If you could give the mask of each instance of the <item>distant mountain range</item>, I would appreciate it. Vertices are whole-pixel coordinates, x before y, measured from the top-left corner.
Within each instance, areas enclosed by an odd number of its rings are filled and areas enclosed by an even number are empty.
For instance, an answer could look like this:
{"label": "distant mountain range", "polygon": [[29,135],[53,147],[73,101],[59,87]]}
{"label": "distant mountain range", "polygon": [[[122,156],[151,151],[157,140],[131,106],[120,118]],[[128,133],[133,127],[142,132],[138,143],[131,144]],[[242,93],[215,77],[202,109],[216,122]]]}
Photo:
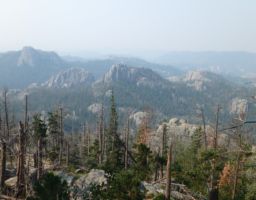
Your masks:
{"label": "distant mountain range", "polygon": [[57,72],[67,67],[67,65],[56,53],[52,52],[47,52],[35,49],[31,47],[25,47],[19,51],[13,51],[5,53],[0,54],[0,85],[5,86],[11,88],[23,88],[27,86],[32,83],[40,83],[48,79],[52,75]]}
{"label": "distant mountain range", "polygon": [[95,79],[93,75],[84,69],[78,68],[72,68],[64,70],[49,78],[49,80],[40,85],[33,85],[23,90],[13,92],[9,99],[17,99],[16,104],[16,109],[22,111],[23,99],[25,94],[28,94],[29,98],[31,112],[40,112],[43,110],[47,112],[61,105],[65,107],[66,113],[72,114],[76,113],[77,124],[85,120],[94,120],[98,115],[97,111],[100,104],[104,103],[106,110],[109,110],[109,100],[112,89],[115,95],[121,121],[128,113],[135,114],[138,112],[149,112],[154,113],[154,120],[158,122],[166,118],[174,117],[183,118],[195,122],[201,121],[201,117],[197,117],[199,109],[203,108],[208,121],[214,120],[217,103],[222,106],[221,120],[228,121],[233,117],[239,117],[239,114],[245,110],[249,103],[248,99],[253,91],[229,81],[220,75],[211,72],[201,71],[191,71],[179,76],[173,76],[167,79],[150,69],[130,67],[123,64],[114,64],[101,78]]}
{"label": "distant mountain range", "polygon": [[135,114],[139,112],[149,112],[154,113],[154,120],[160,121],[166,118],[175,117],[187,119],[194,122],[202,120],[198,116],[199,107],[204,109],[207,120],[212,121],[215,117],[216,107],[219,103],[222,107],[221,119],[228,122],[233,117],[239,117],[240,112],[244,112],[249,105],[252,111],[255,107],[249,100],[254,93],[254,88],[246,87],[238,82],[236,78],[232,79],[227,79],[227,77],[210,71],[201,70],[183,71],[169,65],[154,64],[140,59],[130,58],[111,57],[107,59],[99,60],[90,60],[88,61],[79,59],[65,60],[53,52],[46,52],[29,47],[25,47],[20,51],[4,53],[0,55],[0,85],[18,89],[9,91],[10,104],[16,113],[23,113],[23,100],[26,93],[29,97],[29,107],[31,113],[44,111],[47,112],[61,105],[65,108],[66,118],[70,120],[70,116],[75,116],[77,125],[85,120],[90,121],[96,118],[99,105],[103,102],[107,111],[109,106],[109,97],[112,89],[115,95],[121,121],[128,113]]}
{"label": "distant mountain range", "polygon": [[161,74],[167,76],[180,74],[181,71],[169,65],[164,65],[151,63],[140,59],[134,58],[110,57],[106,59],[91,60],[75,59],[67,59],[60,57],[57,53],[44,51],[32,48],[33,47],[25,47],[19,51],[12,51],[0,54],[0,86],[4,87],[4,86],[17,89],[24,88],[33,83],[41,84],[48,80],[51,76],[55,75],[63,70],[70,68],[81,68],[85,69],[91,73],[97,78],[101,77],[105,73],[107,72],[110,66],[121,63],[129,66],[149,68],[155,70]]}
{"label": "distant mountain range", "polygon": [[224,75],[235,76],[240,77],[242,76],[247,77],[256,76],[256,53],[242,52],[221,52],[208,51],[204,52],[171,52],[159,57],[153,61],[155,62],[168,65],[172,65],[182,70],[193,70],[197,69],[210,71]]}

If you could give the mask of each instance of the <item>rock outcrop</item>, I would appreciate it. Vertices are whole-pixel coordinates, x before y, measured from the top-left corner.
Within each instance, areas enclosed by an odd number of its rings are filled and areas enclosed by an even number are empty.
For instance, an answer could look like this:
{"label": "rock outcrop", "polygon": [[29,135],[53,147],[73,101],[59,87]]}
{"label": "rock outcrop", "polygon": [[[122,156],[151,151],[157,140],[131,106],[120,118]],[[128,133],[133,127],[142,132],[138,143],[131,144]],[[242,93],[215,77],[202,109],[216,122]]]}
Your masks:
{"label": "rock outcrop", "polygon": [[152,87],[162,85],[165,83],[165,79],[164,79],[159,75],[151,70],[152,69],[141,68],[129,67],[123,64],[117,64],[112,66],[108,72],[106,73],[101,81],[105,83],[118,82],[123,82],[132,84],[136,84],[138,86],[143,85]]}
{"label": "rock outcrop", "polygon": [[94,76],[87,71],[81,68],[71,68],[57,74],[57,75],[52,76],[49,80],[42,84],[42,86],[49,88],[69,88],[77,86],[88,86],[92,84],[95,80]]}
{"label": "rock outcrop", "polygon": [[91,186],[96,185],[102,185],[107,183],[106,173],[102,170],[94,169],[92,169],[88,174],[80,176],[77,180],[74,181],[71,188],[71,199],[79,200],[83,200],[84,198],[84,196],[88,195],[89,190]]}
{"label": "rock outcrop", "polygon": [[[169,145],[171,141],[176,142],[181,142],[186,145],[190,145],[192,135],[194,134],[196,130],[200,128],[201,126],[197,124],[192,124],[188,123],[185,119],[172,118],[167,122],[160,124],[157,130],[150,133],[150,146],[152,150],[157,151],[160,149],[161,145],[161,140],[163,132],[163,127],[166,126],[167,136],[167,143],[169,143]],[[225,134],[220,132],[218,135],[218,144],[219,146],[223,146],[227,144],[228,142],[231,147],[233,144],[232,139],[228,139],[230,138]],[[206,129],[207,141],[208,146],[212,146],[213,144],[214,132],[214,128],[208,125],[206,125]]]}

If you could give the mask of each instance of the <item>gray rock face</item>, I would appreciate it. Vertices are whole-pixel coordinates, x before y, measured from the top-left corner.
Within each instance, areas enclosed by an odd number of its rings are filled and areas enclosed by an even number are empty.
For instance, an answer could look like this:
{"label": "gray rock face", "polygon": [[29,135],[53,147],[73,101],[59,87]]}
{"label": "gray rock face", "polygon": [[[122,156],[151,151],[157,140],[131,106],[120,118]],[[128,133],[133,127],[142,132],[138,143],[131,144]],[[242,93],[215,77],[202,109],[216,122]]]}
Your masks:
{"label": "gray rock face", "polygon": [[47,52],[39,50],[37,50],[31,47],[24,47],[20,52],[20,54],[17,61],[17,66],[25,66],[36,67],[34,66],[38,63],[42,63],[46,61],[54,63],[57,65],[62,65],[63,63],[63,62],[59,56],[54,52]]}
{"label": "gray rock face", "polygon": [[89,109],[87,110],[95,114],[99,114],[102,108],[102,104],[98,103],[93,103],[95,104],[91,104],[87,109]]}
{"label": "gray rock face", "polygon": [[174,118],[173,118],[169,120],[169,122],[161,124],[158,128],[156,132],[152,134],[153,138],[150,140],[154,143],[156,143],[156,147],[157,146],[161,144],[161,137],[163,130],[164,125],[166,125],[167,132],[167,136],[169,143],[173,140],[179,140],[184,142],[189,142],[191,137],[197,128],[199,128],[199,126],[198,125],[190,124],[186,121],[182,119]]}
{"label": "gray rock face", "polygon": [[55,170],[54,175],[61,177],[61,179],[66,181],[69,187],[70,186],[74,183],[75,178],[74,175],[65,173],[66,172],[60,171],[56,171]]}
{"label": "gray rock face", "polygon": [[89,173],[83,176],[82,176],[75,181],[72,187],[72,192],[71,194],[72,198],[70,199],[83,200],[85,195],[88,195],[88,192],[91,186],[94,185],[101,185],[106,183],[107,181],[105,172],[103,170],[93,169],[89,172]]}
{"label": "gray rock face", "polygon": [[183,81],[187,83],[187,86],[194,88],[194,89],[199,91],[206,90],[207,88],[206,84],[211,82],[211,81],[207,76],[206,72],[198,71],[191,71],[187,73],[183,80]]}
{"label": "gray rock face", "polygon": [[56,74],[58,75],[53,76],[47,81],[43,84],[42,85],[42,86],[50,88],[69,88],[80,85],[82,86],[83,85],[87,86],[92,84],[95,81],[94,76],[85,70],[80,68],[71,68]]}
{"label": "gray rock face", "polygon": [[90,186],[92,184],[96,184],[100,185],[106,183],[107,180],[105,176],[105,172],[103,170],[93,169],[86,175],[81,177],[77,180],[73,184],[80,188],[86,188]]}
{"label": "gray rock face", "polygon": [[[164,124],[166,126],[167,136],[167,142],[170,143],[171,141],[176,142],[181,142],[186,145],[190,145],[192,135],[193,135],[198,128],[200,128],[200,125],[188,123],[186,120],[175,118],[173,118],[168,121],[170,122],[160,124],[157,130],[150,133],[150,145],[152,150],[157,152],[161,147],[161,142],[163,131]],[[233,140],[229,140],[227,135],[223,133],[219,133],[218,136],[218,145],[221,146],[225,146],[228,142],[230,146],[230,147],[234,144]],[[210,127],[212,126],[207,125],[206,128],[207,142],[208,146],[214,145],[213,144],[214,132],[214,128]]]}
{"label": "gray rock face", "polygon": [[21,50],[17,51],[12,51],[1,54],[0,59],[0,84],[8,86],[8,88],[16,88],[21,89],[26,87],[32,83],[42,83],[46,81],[52,75],[68,67],[68,64],[63,60],[54,52],[49,52],[36,49],[29,47],[25,47]]}
{"label": "gray rock face", "polygon": [[130,119],[131,119],[135,122],[136,126],[139,126],[145,118],[149,116],[149,113],[140,111],[135,113],[131,115],[130,114]]}
{"label": "gray rock face", "polygon": [[144,85],[153,87],[154,85],[158,85],[162,83],[164,80],[161,76],[154,72],[150,69],[142,68],[129,67],[125,65],[121,64],[116,64],[118,65],[113,65],[110,69],[104,76],[102,81],[106,83],[115,82],[122,81],[120,82],[132,83],[138,85]]}
{"label": "gray rock face", "polygon": [[232,99],[230,108],[230,112],[231,114],[238,115],[240,120],[244,120],[243,118],[246,116],[242,116],[247,112],[248,106],[248,100],[244,99],[236,98],[233,99]]}
{"label": "gray rock face", "polygon": [[169,81],[178,83],[177,82],[185,84],[186,86],[191,88],[197,91],[204,91],[214,86],[215,84],[220,83],[224,80],[223,79],[221,76],[211,72],[207,71],[201,71],[197,70],[195,71],[190,71],[185,74],[185,76],[179,77],[175,76],[171,77],[168,78]]}
{"label": "gray rock face", "polygon": [[[195,197],[193,196],[191,192],[187,189],[185,185],[172,183],[171,188],[171,195],[172,199],[179,200],[188,200],[203,199],[205,198]],[[152,199],[152,197],[155,197],[160,194],[164,194],[165,192],[165,188],[166,182],[165,180],[157,183],[154,183],[142,182],[142,187],[145,191],[146,189],[146,199]]]}

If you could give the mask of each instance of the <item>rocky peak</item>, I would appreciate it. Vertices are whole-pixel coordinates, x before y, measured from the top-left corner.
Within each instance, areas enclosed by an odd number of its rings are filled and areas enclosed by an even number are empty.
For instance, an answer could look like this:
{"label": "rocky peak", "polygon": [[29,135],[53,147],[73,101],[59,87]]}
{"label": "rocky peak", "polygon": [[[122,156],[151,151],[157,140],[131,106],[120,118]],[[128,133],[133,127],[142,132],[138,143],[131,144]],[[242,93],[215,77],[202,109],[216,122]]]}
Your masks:
{"label": "rocky peak", "polygon": [[157,84],[161,84],[164,80],[161,76],[154,72],[150,69],[142,68],[128,67],[127,65],[121,64],[116,64],[111,67],[109,71],[104,75],[103,80],[105,83],[114,82],[123,82],[130,83],[134,84],[141,85],[153,86]]}
{"label": "rocky peak", "polygon": [[244,120],[245,120],[246,115],[248,108],[248,100],[246,99],[242,99],[237,97],[231,100],[230,109],[230,114],[237,115],[239,119],[243,121]]}
{"label": "rocky peak", "polygon": [[32,47],[26,46],[28,47],[23,47],[23,48],[20,52],[17,62],[17,66],[24,66],[22,65],[31,66],[35,66],[39,63],[43,62],[44,63],[47,61],[53,63],[61,65],[62,63],[62,61],[60,57],[54,52],[48,52],[40,50],[35,49]]}
{"label": "rocky peak", "polygon": [[17,63],[18,66],[23,65],[27,65],[32,66],[34,65],[34,61],[33,58],[36,54],[36,50],[31,47],[24,47],[21,51]]}
{"label": "rocky peak", "polygon": [[50,88],[68,88],[80,85],[91,85],[94,81],[95,80],[93,75],[87,71],[83,69],[79,68],[71,68],[66,70],[65,70],[58,73],[57,75],[53,76],[47,81],[43,84],[42,85],[42,86]]}
{"label": "rocky peak", "polygon": [[185,84],[189,87],[194,89],[195,90],[200,91],[204,91],[208,89],[210,88],[208,87],[214,86],[214,85],[223,83],[224,80],[222,76],[219,75],[212,72],[207,71],[195,70],[196,71],[191,71],[187,72],[184,76],[180,77],[169,77],[168,80],[172,82],[180,82]]}
{"label": "rocky peak", "polygon": [[211,80],[207,78],[208,72],[202,71],[189,71],[185,76],[183,80],[186,81],[195,81],[208,82]]}
{"label": "rocky peak", "polygon": [[189,87],[193,87],[196,90],[200,91],[205,90],[207,89],[206,84],[206,83],[210,83],[211,81],[207,76],[207,72],[199,71],[191,71],[187,73],[183,79],[183,82],[186,82]]}
{"label": "rocky peak", "polygon": [[132,74],[133,74],[135,70],[134,68],[130,68],[123,64],[114,64],[116,65],[112,65],[112,66],[108,72],[104,75],[104,82],[124,81],[128,81],[133,79]]}

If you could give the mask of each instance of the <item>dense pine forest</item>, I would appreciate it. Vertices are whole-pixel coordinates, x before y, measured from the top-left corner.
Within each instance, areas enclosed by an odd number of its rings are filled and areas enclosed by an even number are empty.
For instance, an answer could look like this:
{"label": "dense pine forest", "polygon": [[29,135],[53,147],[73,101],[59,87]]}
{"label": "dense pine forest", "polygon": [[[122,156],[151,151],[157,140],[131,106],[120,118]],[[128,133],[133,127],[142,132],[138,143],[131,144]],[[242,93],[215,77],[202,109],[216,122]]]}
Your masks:
{"label": "dense pine forest", "polygon": [[9,107],[8,90],[4,89],[2,97],[0,127],[1,144],[0,169],[1,199],[19,199],[58,200],[62,199],[93,200],[101,199],[112,200],[136,200],[149,199],[160,200],[181,199],[190,200],[195,199],[202,200],[206,199],[213,200],[251,200],[256,199],[255,168],[255,151],[254,136],[250,134],[250,125],[255,121],[246,121],[245,113],[240,113],[239,118],[234,121],[233,125],[225,128],[220,128],[221,106],[216,105],[215,120],[211,125],[205,123],[205,118],[203,108],[200,115],[202,123],[191,128],[187,124],[183,132],[179,132],[169,123],[178,125],[186,122],[176,119],[162,121],[157,129],[152,125],[153,117],[148,115],[143,118],[137,128],[132,125],[132,121],[129,117],[120,120],[116,104],[115,93],[112,89],[108,102],[109,111],[105,109],[106,105],[102,103],[100,112],[95,121],[89,123],[85,121],[78,131],[66,129],[64,124],[65,108],[60,107],[44,115],[40,113],[31,113],[29,109],[29,96],[25,96],[23,105],[24,117],[17,121],[14,116],[10,116]]}

